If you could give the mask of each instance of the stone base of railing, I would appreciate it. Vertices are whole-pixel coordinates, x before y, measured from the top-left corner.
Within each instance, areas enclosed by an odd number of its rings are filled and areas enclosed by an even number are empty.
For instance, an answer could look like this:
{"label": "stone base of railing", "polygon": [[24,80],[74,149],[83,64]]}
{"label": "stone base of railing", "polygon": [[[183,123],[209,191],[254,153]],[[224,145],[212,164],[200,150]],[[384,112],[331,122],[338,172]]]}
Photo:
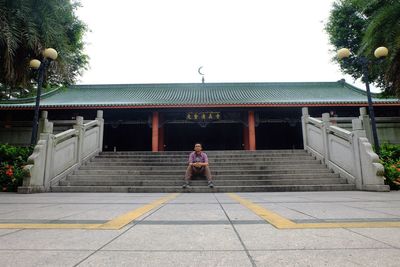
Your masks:
{"label": "stone base of railing", "polygon": [[362,188],[363,191],[368,191],[385,192],[389,192],[390,190],[390,186],[388,185],[363,185]]}
{"label": "stone base of railing", "polygon": [[46,192],[45,187],[43,186],[20,186],[19,188],[18,186],[18,191],[16,191],[20,194],[26,194],[37,193],[41,193]]}

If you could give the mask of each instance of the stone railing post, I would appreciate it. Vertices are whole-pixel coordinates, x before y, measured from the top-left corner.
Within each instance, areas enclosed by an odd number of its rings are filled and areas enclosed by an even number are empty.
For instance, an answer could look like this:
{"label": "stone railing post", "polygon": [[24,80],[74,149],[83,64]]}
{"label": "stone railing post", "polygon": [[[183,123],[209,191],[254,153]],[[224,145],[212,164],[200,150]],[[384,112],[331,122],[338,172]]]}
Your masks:
{"label": "stone railing post", "polygon": [[37,141],[40,140],[40,133],[43,133],[45,125],[46,125],[47,122],[48,124],[48,111],[42,111],[41,114],[41,116],[38,123],[38,132],[39,134],[37,136]]}
{"label": "stone railing post", "polygon": [[304,150],[307,150],[308,142],[308,137],[307,126],[308,118],[310,117],[308,107],[303,107],[302,110],[302,119],[301,117],[302,124],[303,140],[303,144]]}
{"label": "stone railing post", "polygon": [[322,129],[322,133],[324,152],[323,154],[324,158],[324,162],[329,166],[330,157],[329,154],[329,145],[328,138],[329,134],[328,129],[331,124],[330,123],[330,114],[328,113],[323,113],[322,116],[323,125],[321,131]]}
{"label": "stone railing post", "polygon": [[362,121],[363,128],[365,131],[366,136],[371,144],[374,145],[374,141],[372,131],[370,118],[368,114],[367,115],[367,111],[366,107],[362,107],[358,110],[360,110],[360,114],[359,119],[363,120]]}
{"label": "stone railing post", "polygon": [[99,129],[99,139],[98,137],[99,142],[98,146],[99,152],[102,152],[103,146],[104,127],[103,111],[98,109],[96,119],[98,121]]}
{"label": "stone railing post", "polygon": [[365,132],[363,128],[362,120],[360,119],[353,119],[352,122],[352,134],[353,132],[352,141],[352,148],[354,155],[354,168],[355,174],[354,172],[355,179],[356,177],[355,184],[357,189],[362,190],[363,188],[363,182],[362,175],[363,177],[361,162],[360,151],[359,138],[364,137],[365,137]]}
{"label": "stone railing post", "polygon": [[39,136],[39,140],[36,145],[32,154],[28,159],[28,165],[26,165],[24,169],[28,171],[29,173],[28,177],[25,177],[23,181],[23,185],[18,188],[18,193],[29,193],[44,192],[48,189],[49,185],[48,181],[50,164],[52,163],[52,157],[53,145],[52,141],[53,135],[53,123],[47,121],[47,111],[45,115],[42,119],[42,132]]}
{"label": "stone railing post", "polygon": [[53,123],[51,122],[47,122],[44,126],[43,131],[40,135],[40,139],[42,140],[46,140],[47,144],[46,157],[46,163],[44,177],[44,184],[46,191],[49,189],[50,185],[50,179],[52,174],[51,172],[54,160],[54,140],[53,127]]}
{"label": "stone railing post", "polygon": [[76,119],[76,124],[72,127],[79,132],[77,134],[78,140],[77,157],[77,163],[80,165],[82,163],[83,151],[83,145],[85,132],[84,125],[84,118],[81,116],[77,116]]}

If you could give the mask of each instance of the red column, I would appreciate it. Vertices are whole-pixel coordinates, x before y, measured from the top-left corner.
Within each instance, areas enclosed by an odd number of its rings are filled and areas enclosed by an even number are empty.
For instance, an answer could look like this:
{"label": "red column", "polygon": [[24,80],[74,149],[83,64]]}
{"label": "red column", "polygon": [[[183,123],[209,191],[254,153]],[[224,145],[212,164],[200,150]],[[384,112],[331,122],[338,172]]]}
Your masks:
{"label": "red column", "polygon": [[243,125],[243,138],[244,150],[249,150],[249,128],[247,126]]}
{"label": "red column", "polygon": [[256,144],[255,127],[255,120],[254,111],[249,111],[248,114],[248,122],[249,146],[249,150],[256,150]]}
{"label": "red column", "polygon": [[159,123],[159,116],[158,112],[154,111],[152,117],[152,152],[158,152],[159,144],[159,127],[158,129]]}

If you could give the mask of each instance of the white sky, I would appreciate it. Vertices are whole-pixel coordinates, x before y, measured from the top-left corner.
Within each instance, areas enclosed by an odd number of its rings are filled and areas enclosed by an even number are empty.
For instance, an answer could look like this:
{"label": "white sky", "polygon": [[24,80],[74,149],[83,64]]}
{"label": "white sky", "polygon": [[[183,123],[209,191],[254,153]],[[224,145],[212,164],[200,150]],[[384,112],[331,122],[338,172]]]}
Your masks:
{"label": "white sky", "polygon": [[[269,82],[336,81],[344,77],[349,84],[354,82],[352,78],[341,73],[338,65],[331,62],[333,48],[329,46],[328,37],[324,30],[324,26],[327,21],[333,0],[197,0],[81,0],[82,6],[78,11],[78,15],[88,26],[91,31],[85,35],[86,51],[90,58],[90,69],[84,73],[79,82],[83,84],[132,83],[166,83],[201,82],[201,77],[196,70],[202,65],[206,82]],[[364,88],[361,83],[356,83],[357,87]]]}

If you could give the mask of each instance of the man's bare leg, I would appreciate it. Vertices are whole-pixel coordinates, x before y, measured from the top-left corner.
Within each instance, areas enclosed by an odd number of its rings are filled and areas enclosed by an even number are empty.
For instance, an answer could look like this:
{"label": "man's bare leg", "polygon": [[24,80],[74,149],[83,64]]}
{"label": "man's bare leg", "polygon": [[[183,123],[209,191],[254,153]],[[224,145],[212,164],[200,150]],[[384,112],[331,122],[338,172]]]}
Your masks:
{"label": "man's bare leg", "polygon": [[211,172],[209,166],[205,166],[204,171],[204,173],[208,181],[208,186],[211,188],[215,187],[214,186],[212,179]]}
{"label": "man's bare leg", "polygon": [[190,180],[193,174],[193,170],[192,166],[188,166],[187,170],[186,171],[184,179],[185,181],[182,187],[182,188],[186,188],[190,186]]}

